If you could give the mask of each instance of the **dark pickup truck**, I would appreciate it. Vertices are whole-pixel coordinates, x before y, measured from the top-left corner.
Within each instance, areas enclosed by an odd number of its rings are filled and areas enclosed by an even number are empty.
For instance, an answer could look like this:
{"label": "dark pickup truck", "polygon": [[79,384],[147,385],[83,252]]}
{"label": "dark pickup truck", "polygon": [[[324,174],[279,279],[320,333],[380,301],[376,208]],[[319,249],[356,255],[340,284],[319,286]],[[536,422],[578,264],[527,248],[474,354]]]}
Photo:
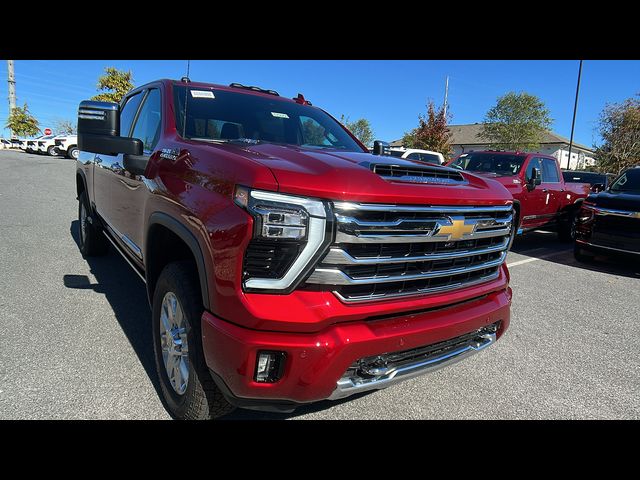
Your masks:
{"label": "dark pickup truck", "polygon": [[570,240],[574,237],[573,221],[581,203],[590,194],[590,185],[582,183],[566,183],[557,162],[554,157],[537,153],[531,153],[500,151],[479,151],[461,154],[447,165],[449,166],[497,180],[509,190],[513,196],[516,215],[517,234],[531,230],[546,227],[557,228],[559,237],[563,240]]}
{"label": "dark pickup truck", "polygon": [[291,411],[298,405],[324,399],[333,400],[384,387],[458,361],[493,344],[509,328],[511,293],[505,259],[512,236],[513,199],[500,183],[444,167],[369,153],[363,144],[331,116],[302,97],[284,98],[274,91],[234,84],[227,86],[185,81],[158,80],[134,89],[119,104],[82,101],[78,113],[77,195],[79,200],[80,248],[84,256],[103,254],[110,243],[145,282],[152,313],[153,342],[159,382],[168,409],[175,418],[196,419],[217,417],[239,407]]}

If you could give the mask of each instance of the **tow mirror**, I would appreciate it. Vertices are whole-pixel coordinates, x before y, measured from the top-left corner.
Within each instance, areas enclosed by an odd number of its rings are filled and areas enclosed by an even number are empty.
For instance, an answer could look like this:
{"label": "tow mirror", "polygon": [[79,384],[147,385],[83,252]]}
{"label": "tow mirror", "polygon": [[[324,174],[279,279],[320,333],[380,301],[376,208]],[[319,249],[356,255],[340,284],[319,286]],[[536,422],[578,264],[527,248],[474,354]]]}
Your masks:
{"label": "tow mirror", "polygon": [[375,155],[390,155],[390,145],[386,142],[378,140],[375,140],[374,143],[373,148],[373,152],[371,152]]}
{"label": "tow mirror", "polygon": [[126,137],[120,137],[120,106],[116,103],[85,100],[80,103],[78,111],[78,147],[80,151],[109,155],[125,154],[134,155],[141,155],[143,150],[142,140]]}
{"label": "tow mirror", "polygon": [[531,177],[529,178],[527,182],[527,186],[529,190],[533,190],[536,186],[541,184],[541,176],[540,169],[536,167],[534,167],[531,172]]}

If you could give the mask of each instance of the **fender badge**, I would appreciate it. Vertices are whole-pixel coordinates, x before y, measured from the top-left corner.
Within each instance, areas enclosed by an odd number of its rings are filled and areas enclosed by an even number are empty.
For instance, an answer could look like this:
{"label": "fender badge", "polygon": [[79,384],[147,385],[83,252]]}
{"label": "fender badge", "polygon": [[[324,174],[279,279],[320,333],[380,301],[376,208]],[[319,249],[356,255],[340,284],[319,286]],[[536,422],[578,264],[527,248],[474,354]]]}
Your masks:
{"label": "fender badge", "polygon": [[159,156],[161,158],[167,159],[175,162],[180,154],[180,150],[176,148],[163,148]]}

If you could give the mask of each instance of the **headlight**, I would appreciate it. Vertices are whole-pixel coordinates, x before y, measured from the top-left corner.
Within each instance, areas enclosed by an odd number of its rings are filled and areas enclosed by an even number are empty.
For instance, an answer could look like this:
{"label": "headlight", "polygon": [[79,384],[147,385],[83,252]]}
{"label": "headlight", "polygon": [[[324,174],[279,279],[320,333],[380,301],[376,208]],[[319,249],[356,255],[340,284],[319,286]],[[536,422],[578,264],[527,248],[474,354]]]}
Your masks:
{"label": "headlight", "polygon": [[243,270],[243,285],[245,290],[272,291],[276,293],[287,293],[295,286],[295,282],[313,265],[313,261],[319,256],[330,241],[327,231],[328,217],[326,204],[322,201],[271,192],[250,189],[242,186],[237,186],[234,193],[234,202],[252,215],[254,219],[253,237],[244,255]]}

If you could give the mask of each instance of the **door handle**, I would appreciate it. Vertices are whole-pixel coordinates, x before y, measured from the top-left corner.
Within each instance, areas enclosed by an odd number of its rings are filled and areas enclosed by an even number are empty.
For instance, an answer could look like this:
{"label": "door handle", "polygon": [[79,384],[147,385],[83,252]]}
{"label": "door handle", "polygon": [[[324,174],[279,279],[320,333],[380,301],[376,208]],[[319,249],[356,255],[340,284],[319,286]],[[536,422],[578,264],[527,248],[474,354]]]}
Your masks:
{"label": "door handle", "polygon": [[543,191],[541,192],[548,193],[548,189],[545,188],[541,190]]}

